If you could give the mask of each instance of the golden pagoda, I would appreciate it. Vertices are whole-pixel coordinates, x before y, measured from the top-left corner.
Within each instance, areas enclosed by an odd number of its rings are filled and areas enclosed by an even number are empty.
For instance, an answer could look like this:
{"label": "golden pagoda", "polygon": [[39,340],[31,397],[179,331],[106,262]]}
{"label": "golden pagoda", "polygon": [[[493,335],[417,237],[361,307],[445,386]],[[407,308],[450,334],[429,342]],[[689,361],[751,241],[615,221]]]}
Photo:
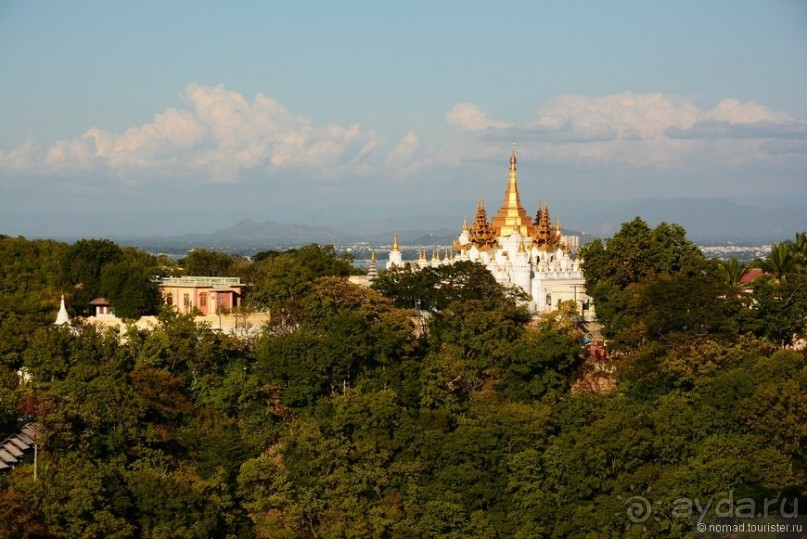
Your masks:
{"label": "golden pagoda", "polygon": [[492,221],[492,226],[496,236],[506,237],[510,236],[513,232],[518,231],[522,237],[531,237],[533,234],[533,223],[521,203],[517,183],[517,161],[515,153],[515,143],[514,141],[512,154],[510,160],[510,168],[508,185],[505,193],[504,200],[497,214]]}
{"label": "golden pagoda", "polygon": [[481,250],[492,248],[496,246],[497,242],[497,234],[488,221],[487,215],[484,204],[484,200],[480,200],[478,203],[476,216],[473,224],[469,230],[469,237],[471,244],[475,245]]}

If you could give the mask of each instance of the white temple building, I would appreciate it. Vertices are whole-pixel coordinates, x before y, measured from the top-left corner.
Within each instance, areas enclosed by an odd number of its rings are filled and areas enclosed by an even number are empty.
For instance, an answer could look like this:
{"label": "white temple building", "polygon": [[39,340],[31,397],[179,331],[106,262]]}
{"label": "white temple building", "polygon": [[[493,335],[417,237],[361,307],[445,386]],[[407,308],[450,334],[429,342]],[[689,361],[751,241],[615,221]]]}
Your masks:
{"label": "white temple building", "polygon": [[[539,202],[536,218],[531,220],[521,203],[517,181],[517,163],[515,145],[510,160],[510,173],[503,203],[493,220],[489,222],[483,201],[479,202],[473,224],[469,228],[467,219],[452,252],[447,250],[442,259],[437,251],[433,251],[431,261],[422,250],[418,260],[413,264],[421,268],[429,266],[434,267],[459,261],[481,262],[501,284],[520,287],[529,297],[529,306],[534,313],[552,312],[561,302],[574,301],[579,312],[584,315],[593,314],[589,309],[592,299],[585,294],[585,282],[579,259],[573,258],[579,244],[579,237],[562,235],[559,219],[553,227],[547,202]],[[404,266],[396,232],[387,265],[387,269]]]}

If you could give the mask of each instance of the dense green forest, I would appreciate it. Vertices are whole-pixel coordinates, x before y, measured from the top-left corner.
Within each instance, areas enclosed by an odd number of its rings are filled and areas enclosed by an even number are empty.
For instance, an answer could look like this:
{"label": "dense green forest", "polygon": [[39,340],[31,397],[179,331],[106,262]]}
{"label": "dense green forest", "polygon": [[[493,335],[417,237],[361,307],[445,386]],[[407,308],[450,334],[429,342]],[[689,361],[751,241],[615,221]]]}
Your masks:
{"label": "dense green forest", "polygon": [[[83,240],[73,245],[0,236],[0,423],[11,433],[18,417],[34,418],[46,427],[35,478],[32,463],[0,476],[0,537],[483,537],[690,537],[698,518],[680,514],[674,502],[681,499],[779,499],[771,513],[807,510],[807,354],[796,345],[807,329],[807,250],[804,233],[774,246],[769,257],[755,262],[766,274],[747,285],[738,262],[707,260],[679,226],[663,224],[653,229],[637,218],[611,238],[583,246],[585,276],[613,356],[603,364],[584,361],[584,332],[572,310],[534,320],[520,304],[520,295],[500,286],[484,268],[469,262],[418,271],[402,269],[382,273],[370,289],[349,284],[350,260],[329,247],[311,246],[283,253],[264,253],[251,263],[212,251],[193,251],[180,267],[104,240]],[[257,339],[243,341],[157,307],[151,276],[179,272],[241,275],[253,306],[272,308],[272,320]],[[159,326],[151,332],[129,327],[125,336],[78,323],[77,331],[51,325],[62,292],[79,313],[92,295],[107,293],[132,316],[159,311]],[[629,502],[640,494],[653,510],[637,519]],[[593,376],[608,377],[611,391],[595,391],[583,382]],[[23,366],[33,378],[21,385],[15,372]]]}

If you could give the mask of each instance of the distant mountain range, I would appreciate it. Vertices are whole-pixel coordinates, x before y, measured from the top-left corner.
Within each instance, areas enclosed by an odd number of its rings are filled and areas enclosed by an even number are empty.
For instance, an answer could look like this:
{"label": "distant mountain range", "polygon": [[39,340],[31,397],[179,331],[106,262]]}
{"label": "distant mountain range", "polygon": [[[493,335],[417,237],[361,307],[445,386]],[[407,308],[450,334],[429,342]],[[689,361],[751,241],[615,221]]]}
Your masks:
{"label": "distant mountain range", "polygon": [[[652,227],[663,221],[684,225],[690,238],[699,243],[742,242],[762,243],[789,239],[798,231],[807,230],[807,205],[799,204],[774,208],[737,204],[718,198],[675,198],[631,201],[610,204],[575,215],[575,210],[567,210],[562,216],[565,233],[579,233],[584,241],[591,237],[607,237],[617,231],[623,223],[639,215]],[[270,249],[283,249],[314,242],[322,244],[365,244],[373,246],[386,246],[391,243],[393,232],[398,230],[400,244],[413,246],[450,245],[458,236],[463,218],[458,215],[412,217],[398,220],[392,218],[372,221],[359,221],[338,226],[287,224],[269,220],[261,223],[246,219],[230,227],[207,234],[193,234],[165,237],[112,237],[122,245],[133,245],[155,252],[182,253],[195,246],[247,254]]]}
{"label": "distant mountain range", "polygon": [[639,215],[652,226],[661,222],[678,223],[686,229],[690,238],[699,242],[768,242],[789,239],[797,232],[807,230],[807,205],[796,205],[771,208],[735,204],[720,198],[680,198],[670,199],[650,199],[621,203],[597,210],[574,221],[574,226],[596,237],[608,237],[618,230],[622,223]]}

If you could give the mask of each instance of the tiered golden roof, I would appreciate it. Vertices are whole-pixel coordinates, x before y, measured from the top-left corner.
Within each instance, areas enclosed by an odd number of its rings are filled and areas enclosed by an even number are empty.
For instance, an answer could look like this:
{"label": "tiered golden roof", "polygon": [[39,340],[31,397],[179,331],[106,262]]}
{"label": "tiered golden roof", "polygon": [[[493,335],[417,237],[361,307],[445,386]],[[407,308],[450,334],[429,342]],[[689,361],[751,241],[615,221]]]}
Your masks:
{"label": "tiered golden roof", "polygon": [[550,214],[547,201],[545,200],[542,207],[540,201],[534,224],[534,231],[533,238],[537,247],[554,247],[560,242],[560,233],[559,228],[552,226]]}
{"label": "tiered golden roof", "polygon": [[497,214],[492,221],[492,226],[497,236],[507,237],[517,230],[524,237],[532,236],[533,228],[531,220],[521,203],[517,183],[517,161],[515,153],[515,142],[510,160],[510,169],[508,185],[505,193],[504,200]]}
{"label": "tiered golden roof", "polygon": [[469,238],[472,243],[480,249],[487,249],[495,247],[498,236],[496,232],[491,226],[488,220],[483,199],[478,202],[476,217],[469,231]]}
{"label": "tiered golden roof", "polygon": [[[471,243],[463,245],[456,241],[455,246],[456,250],[467,250],[472,244],[481,250],[491,249],[497,246],[500,237],[507,237],[518,230],[522,237],[522,244],[519,248],[520,253],[527,250],[527,245],[545,249],[552,249],[565,246],[561,245],[562,235],[559,218],[553,227],[547,200],[539,203],[535,221],[531,220],[521,203],[517,182],[517,161],[514,142],[513,150],[510,160],[510,175],[503,203],[493,220],[489,223],[483,200],[478,203],[476,216],[470,230],[466,218],[463,224],[463,232],[467,231]],[[523,243],[525,238],[532,238],[532,242]]]}

